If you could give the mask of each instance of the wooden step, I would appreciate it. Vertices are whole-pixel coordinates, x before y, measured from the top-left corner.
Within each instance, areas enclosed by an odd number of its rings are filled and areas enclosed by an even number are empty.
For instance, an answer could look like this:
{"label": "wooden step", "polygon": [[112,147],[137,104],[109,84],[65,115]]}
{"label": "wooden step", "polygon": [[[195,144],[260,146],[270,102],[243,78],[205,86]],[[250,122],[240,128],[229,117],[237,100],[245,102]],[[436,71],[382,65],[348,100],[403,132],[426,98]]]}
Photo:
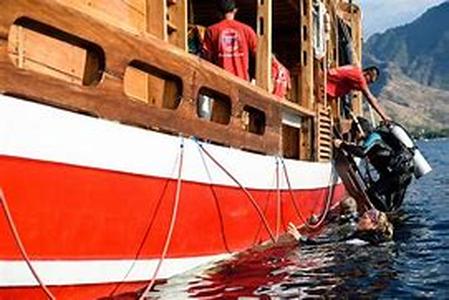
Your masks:
{"label": "wooden step", "polygon": [[171,21],[167,20],[167,24],[168,34],[172,34],[174,32],[178,31],[178,30],[177,26],[173,23]]}

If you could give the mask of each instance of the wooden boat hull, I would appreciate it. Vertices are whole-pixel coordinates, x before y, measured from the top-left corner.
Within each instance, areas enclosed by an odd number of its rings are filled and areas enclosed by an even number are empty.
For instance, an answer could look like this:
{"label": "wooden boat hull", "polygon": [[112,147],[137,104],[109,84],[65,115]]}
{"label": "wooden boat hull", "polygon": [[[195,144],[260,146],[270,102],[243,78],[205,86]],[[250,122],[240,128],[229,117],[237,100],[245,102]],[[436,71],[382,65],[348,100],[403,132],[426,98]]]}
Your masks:
{"label": "wooden boat hull", "polygon": [[[181,177],[181,193],[175,228],[167,256],[157,277],[167,278],[228,254],[245,249],[270,238],[256,210],[244,192],[223,171],[201,152],[196,141],[94,118],[6,96],[0,96],[0,185],[4,191],[13,219],[33,266],[41,278],[58,299],[89,299],[121,293],[142,287],[151,279],[162,252],[171,220],[178,179],[178,170],[182,144],[184,156]],[[341,184],[336,184],[331,164],[285,160],[293,195],[293,200],[279,159],[215,145],[203,144],[210,154],[250,192],[263,212],[269,227],[276,236],[284,232],[289,222],[302,223],[295,206],[305,218],[321,214],[329,196],[334,206],[343,197],[344,189]],[[3,213],[0,218],[0,233],[2,244],[0,251],[0,299],[46,299],[20,254]]]}

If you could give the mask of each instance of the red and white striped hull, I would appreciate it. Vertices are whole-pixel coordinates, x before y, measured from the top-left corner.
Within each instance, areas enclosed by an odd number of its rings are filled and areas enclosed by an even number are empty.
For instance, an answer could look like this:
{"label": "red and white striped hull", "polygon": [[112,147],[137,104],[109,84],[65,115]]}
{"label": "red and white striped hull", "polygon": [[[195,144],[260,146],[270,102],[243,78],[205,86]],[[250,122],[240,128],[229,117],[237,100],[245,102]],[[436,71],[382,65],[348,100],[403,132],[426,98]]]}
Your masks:
{"label": "red and white striped hull", "polygon": [[[171,219],[175,196],[181,138],[93,118],[0,95],[0,187],[4,190],[14,221],[32,264],[43,281],[58,299],[91,299],[141,288],[151,279],[162,252]],[[202,157],[195,140],[185,140],[179,208],[172,240],[158,277],[166,278],[236,251],[242,250],[262,241],[268,240],[269,236],[253,206],[241,189],[223,172],[206,157]],[[275,234],[283,233],[288,222],[301,223],[291,201],[288,185],[282,173],[278,185],[276,181],[278,170],[275,157],[259,155],[220,146],[204,145],[207,150],[248,189],[262,209],[270,227]],[[0,299],[45,299],[45,295],[39,287],[19,252],[4,216],[0,213]],[[314,163],[285,160],[296,203],[305,217],[321,213],[325,205],[332,180],[332,166],[328,163]],[[334,192],[333,204],[337,203],[344,192],[342,185],[337,185]]]}

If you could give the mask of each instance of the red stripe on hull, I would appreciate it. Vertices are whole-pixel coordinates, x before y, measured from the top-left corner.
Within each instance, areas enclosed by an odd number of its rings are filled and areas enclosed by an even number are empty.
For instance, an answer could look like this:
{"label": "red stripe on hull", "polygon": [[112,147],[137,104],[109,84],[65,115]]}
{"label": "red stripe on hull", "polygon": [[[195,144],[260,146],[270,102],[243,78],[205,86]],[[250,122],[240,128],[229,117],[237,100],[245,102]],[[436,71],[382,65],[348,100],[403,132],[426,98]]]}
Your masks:
{"label": "red stripe on hull", "polygon": [[[99,284],[74,286],[54,287],[49,287],[56,299],[72,299],[76,300],[85,299],[99,299],[112,295],[118,298],[113,298],[115,299],[125,300],[129,299],[136,300],[136,292],[144,288],[147,283],[128,283],[120,285],[119,289],[116,290],[118,284]],[[48,300],[47,296],[40,287],[31,287],[27,288],[0,288],[0,299],[5,300],[16,300],[20,299],[35,300]]]}
{"label": "red stripe on hull", "polygon": [[[31,259],[38,260],[107,259],[133,259],[139,251],[139,258],[158,258],[162,250],[170,220],[176,186],[176,181],[52,163],[7,157],[2,156],[0,160],[0,185],[4,189],[14,220]],[[236,187],[214,186],[215,198],[211,187],[205,184],[183,182],[177,223],[168,257],[184,257],[216,254],[246,249],[257,241],[269,239],[256,211],[242,191]],[[326,201],[327,189],[294,191],[297,205],[305,217],[321,212]],[[252,190],[251,193],[265,213],[271,228],[275,232],[277,216],[276,191]],[[9,231],[5,219],[0,217],[0,232],[3,237],[0,259],[17,259],[21,258]],[[282,195],[282,232],[289,221],[299,222],[288,192],[284,191]],[[336,186],[333,203],[340,198],[344,192],[343,186]]]}

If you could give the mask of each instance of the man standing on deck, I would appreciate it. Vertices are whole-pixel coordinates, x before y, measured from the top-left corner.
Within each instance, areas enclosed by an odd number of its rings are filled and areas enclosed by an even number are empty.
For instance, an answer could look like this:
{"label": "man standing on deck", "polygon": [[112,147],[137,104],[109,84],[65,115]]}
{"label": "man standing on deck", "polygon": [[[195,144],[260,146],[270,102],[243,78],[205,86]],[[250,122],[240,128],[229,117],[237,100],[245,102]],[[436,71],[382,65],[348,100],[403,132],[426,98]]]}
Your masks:
{"label": "man standing on deck", "polygon": [[361,68],[351,65],[348,65],[340,67],[334,68],[328,71],[327,84],[327,94],[330,99],[335,99],[350,93],[352,91],[361,91],[369,103],[381,117],[385,121],[391,120],[385,112],[374,95],[370,92],[368,85],[374,82],[378,79],[380,73],[378,67],[370,67],[363,70]]}
{"label": "man standing on deck", "polygon": [[234,0],[221,0],[219,6],[220,11],[223,17],[222,21],[207,28],[204,40],[203,51],[203,57],[208,60],[237,76],[248,81],[250,80],[249,67],[250,55],[255,57],[257,48],[257,36],[253,29],[247,25],[235,20],[235,16],[237,12],[236,4]]}

